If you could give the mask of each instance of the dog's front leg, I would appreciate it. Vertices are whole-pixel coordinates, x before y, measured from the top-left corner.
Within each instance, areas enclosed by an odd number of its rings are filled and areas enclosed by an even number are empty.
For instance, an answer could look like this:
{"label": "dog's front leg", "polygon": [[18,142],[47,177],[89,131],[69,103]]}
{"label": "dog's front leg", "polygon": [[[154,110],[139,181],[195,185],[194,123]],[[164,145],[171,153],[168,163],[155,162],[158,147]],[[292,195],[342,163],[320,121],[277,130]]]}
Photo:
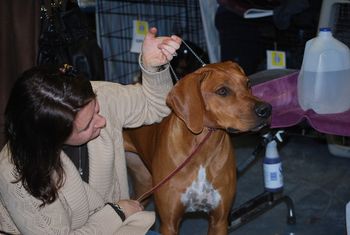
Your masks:
{"label": "dog's front leg", "polygon": [[155,193],[154,197],[160,219],[160,233],[163,235],[177,235],[179,232],[179,228],[182,217],[184,213],[184,207],[180,203],[180,194],[175,191],[173,191],[165,186],[165,187]]}
{"label": "dog's front leg", "polygon": [[228,233],[228,214],[227,209],[223,209],[222,207],[218,209],[209,214],[209,220],[208,235],[227,235]]}
{"label": "dog's front leg", "polygon": [[176,222],[176,221],[169,222],[170,221],[166,222],[161,222],[160,229],[160,233],[163,235],[177,235],[179,232],[179,227],[180,221]]}

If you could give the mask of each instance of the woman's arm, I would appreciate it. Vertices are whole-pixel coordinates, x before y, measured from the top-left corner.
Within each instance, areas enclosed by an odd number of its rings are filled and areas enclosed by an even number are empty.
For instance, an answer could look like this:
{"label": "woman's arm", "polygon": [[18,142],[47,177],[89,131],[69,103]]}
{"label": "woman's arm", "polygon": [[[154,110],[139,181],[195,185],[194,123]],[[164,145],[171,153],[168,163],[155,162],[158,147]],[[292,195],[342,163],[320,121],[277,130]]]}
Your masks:
{"label": "woman's arm", "polygon": [[[81,180],[78,173],[74,168],[73,164],[65,164],[66,176],[66,184],[60,191],[58,199],[53,203],[40,207],[42,202],[32,196],[26,191],[21,183],[12,183],[15,179],[12,173],[13,166],[3,152],[0,155],[0,204],[0,221],[13,221],[6,229],[11,229],[11,231],[19,230],[21,234],[73,234],[104,234],[108,235],[113,234],[117,234],[121,231],[131,231],[126,234],[132,234],[136,231],[142,234],[141,230],[145,233],[154,222],[154,212],[139,212],[131,215],[123,222],[118,214],[108,205],[104,205],[103,201],[100,196]],[[143,222],[134,226],[133,223],[139,223]]]}
{"label": "woman's arm", "polygon": [[[112,125],[117,123],[123,127],[136,127],[145,124],[150,124],[159,121],[170,113],[170,109],[167,107],[165,102],[167,94],[172,87],[172,82],[169,70],[169,63],[172,59],[181,42],[180,38],[176,36],[166,37],[155,37],[156,29],[152,28],[145,38],[142,49],[142,54],[139,61],[142,74],[142,84],[122,86],[116,84],[92,82],[92,83],[97,94],[97,98],[100,104],[101,114],[106,116],[108,122]],[[115,129],[117,125],[112,128]]]}

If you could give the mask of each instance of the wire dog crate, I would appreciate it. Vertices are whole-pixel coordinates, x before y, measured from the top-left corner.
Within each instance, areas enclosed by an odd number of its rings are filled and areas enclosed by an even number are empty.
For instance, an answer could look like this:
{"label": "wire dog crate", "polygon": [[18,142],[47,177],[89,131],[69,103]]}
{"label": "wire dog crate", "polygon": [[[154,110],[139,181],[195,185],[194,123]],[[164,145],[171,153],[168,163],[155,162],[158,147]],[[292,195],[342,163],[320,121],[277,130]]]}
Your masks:
{"label": "wire dog crate", "polygon": [[134,53],[130,51],[132,43],[133,31],[133,21],[138,20],[147,21],[150,27],[157,27],[159,36],[175,34],[181,36],[184,40],[188,40],[194,43],[200,47],[205,49],[205,41],[204,32],[201,19],[199,0],[151,0],[139,1],[135,0],[121,1],[97,0],[97,6],[98,34],[104,57],[105,65],[106,80],[127,84],[133,83],[138,80],[140,72],[138,64],[138,53]]}
{"label": "wire dog crate", "polygon": [[341,4],[339,5],[337,17],[335,21],[334,28],[334,37],[338,38],[340,40],[344,43],[349,47],[350,47],[350,0],[347,4]]}
{"label": "wire dog crate", "polygon": [[341,41],[349,47],[350,47],[350,0],[328,0],[322,2],[322,6],[321,11],[319,22],[319,28],[324,27],[328,27],[332,28],[332,32],[334,37]]}

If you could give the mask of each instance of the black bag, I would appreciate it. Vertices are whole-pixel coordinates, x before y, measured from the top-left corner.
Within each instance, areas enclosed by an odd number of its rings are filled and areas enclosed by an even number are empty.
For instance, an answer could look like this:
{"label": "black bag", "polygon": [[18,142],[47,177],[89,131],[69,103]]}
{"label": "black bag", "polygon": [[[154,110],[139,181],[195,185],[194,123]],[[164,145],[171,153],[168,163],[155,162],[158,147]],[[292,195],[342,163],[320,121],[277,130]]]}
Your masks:
{"label": "black bag", "polygon": [[87,21],[86,17],[77,4],[71,0],[63,0],[60,6],[55,1],[43,0],[43,6],[41,9],[41,30],[39,40],[39,48],[37,62],[38,65],[45,64],[61,64],[66,63],[74,66],[77,70],[85,75],[88,80],[104,80],[104,68],[102,51],[97,42],[96,36],[89,27]]}

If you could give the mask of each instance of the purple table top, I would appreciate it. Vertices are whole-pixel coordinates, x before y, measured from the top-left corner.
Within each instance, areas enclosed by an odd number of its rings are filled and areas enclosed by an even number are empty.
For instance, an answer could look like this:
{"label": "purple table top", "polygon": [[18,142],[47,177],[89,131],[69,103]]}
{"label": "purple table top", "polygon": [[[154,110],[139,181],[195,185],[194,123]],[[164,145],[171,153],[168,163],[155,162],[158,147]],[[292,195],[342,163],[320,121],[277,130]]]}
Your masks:
{"label": "purple table top", "polygon": [[297,71],[288,75],[253,86],[253,94],[272,105],[272,113],[271,128],[280,128],[293,126],[306,119],[311,126],[316,130],[322,133],[344,136],[350,136],[350,110],[342,113],[332,114],[318,114],[311,110],[304,111],[298,104],[297,91],[297,85],[298,71]]}

